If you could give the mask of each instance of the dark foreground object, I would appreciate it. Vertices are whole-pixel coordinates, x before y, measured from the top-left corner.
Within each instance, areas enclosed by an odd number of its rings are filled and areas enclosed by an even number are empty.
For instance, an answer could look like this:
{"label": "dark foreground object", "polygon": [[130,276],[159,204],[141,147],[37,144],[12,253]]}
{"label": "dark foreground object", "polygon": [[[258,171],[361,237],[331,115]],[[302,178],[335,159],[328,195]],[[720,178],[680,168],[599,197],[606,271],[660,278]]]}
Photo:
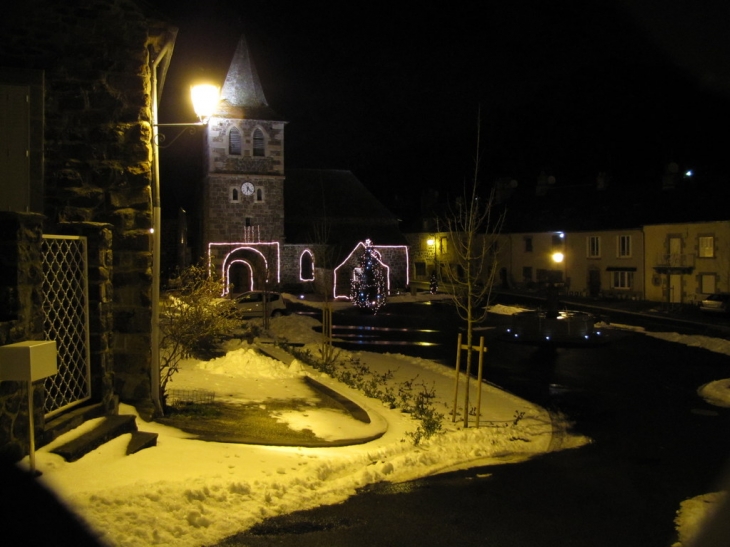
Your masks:
{"label": "dark foreground object", "polygon": [[0,496],[0,527],[3,545],[15,545],[68,547],[102,547],[102,545],[76,516],[65,507],[54,494],[38,483],[35,477],[19,468],[9,461],[0,459],[0,485],[2,485],[2,496]]}

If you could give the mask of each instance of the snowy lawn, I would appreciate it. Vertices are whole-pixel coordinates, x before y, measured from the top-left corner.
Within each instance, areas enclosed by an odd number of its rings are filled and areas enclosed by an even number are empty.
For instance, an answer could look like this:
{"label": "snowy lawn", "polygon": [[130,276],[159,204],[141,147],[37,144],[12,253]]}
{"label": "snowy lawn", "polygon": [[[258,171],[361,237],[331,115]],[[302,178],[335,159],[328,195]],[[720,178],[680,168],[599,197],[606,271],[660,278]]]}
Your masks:
{"label": "snowy lawn", "polygon": [[[213,543],[275,515],[341,502],[364,486],[381,481],[406,481],[437,473],[484,464],[515,462],[549,450],[553,428],[548,415],[543,409],[485,384],[481,427],[463,429],[460,419],[452,423],[450,411],[453,400],[453,374],[441,365],[403,355],[360,353],[356,355],[374,371],[397,370],[395,381],[415,376],[434,385],[438,410],[444,414],[442,433],[416,447],[407,437],[417,424],[409,417],[303,366],[297,360],[289,366],[259,354],[241,341],[231,341],[227,356],[206,362],[187,360],[171,384],[172,389],[207,389],[228,402],[266,405],[270,400],[313,397],[312,392],[301,379],[305,373],[349,396],[374,418],[373,423],[356,425],[354,420],[327,412],[283,413],[278,417],[293,429],[309,428],[324,439],[352,434],[352,427],[386,430],[380,439],[361,445],[321,448],[284,447],[206,442],[195,439],[177,429],[138,420],[140,430],[159,433],[158,446],[130,456],[124,456],[129,434],[114,440],[71,464],[49,450],[95,425],[89,423],[36,452],[36,466],[43,474],[40,480],[59,495],[108,545],[143,546],[154,545],[199,546]],[[272,320],[272,334],[297,343],[316,344],[320,336],[311,330],[318,322],[310,316],[293,315]],[[677,526],[683,537],[689,537],[708,508],[716,505],[722,495],[711,493],[678,507]],[[698,386],[698,394],[718,406],[730,406],[730,380],[721,380],[707,386]],[[673,339],[668,333],[667,338],[679,343],[698,345],[727,353],[727,346],[714,339]],[[591,440],[569,434],[560,448],[578,447]],[[514,313],[513,309],[501,307],[491,310],[496,313]],[[123,405],[121,413],[134,413],[134,409]]]}

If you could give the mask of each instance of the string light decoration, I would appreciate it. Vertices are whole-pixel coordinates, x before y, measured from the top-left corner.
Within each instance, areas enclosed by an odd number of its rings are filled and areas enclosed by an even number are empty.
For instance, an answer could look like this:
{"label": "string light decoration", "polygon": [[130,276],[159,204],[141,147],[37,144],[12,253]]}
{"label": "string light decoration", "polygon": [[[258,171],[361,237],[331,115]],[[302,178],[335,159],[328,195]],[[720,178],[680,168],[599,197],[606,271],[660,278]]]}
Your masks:
{"label": "string light decoration", "polygon": [[315,281],[314,255],[310,249],[306,249],[300,254],[299,261],[299,281]]}
{"label": "string light decoration", "polygon": [[[213,273],[215,267],[214,263],[215,247],[227,247],[229,248],[222,261],[220,274],[224,282],[224,290],[223,297],[228,294],[229,281],[228,277],[229,269],[229,262],[233,260],[232,255],[239,251],[249,251],[260,256],[263,262],[265,272],[269,272],[271,268],[276,268],[271,272],[275,274],[275,283],[280,283],[281,275],[281,256],[279,242],[275,241],[271,242],[260,242],[256,243],[238,242],[212,242],[208,244],[208,254],[207,258],[209,275]],[[269,250],[272,256],[273,264],[269,264],[267,257]],[[266,278],[266,282],[270,281]]]}
{"label": "string light decoration", "polygon": [[253,267],[248,261],[241,259],[229,261],[226,270],[224,290],[223,296],[230,294],[230,271],[234,264],[240,264],[244,266],[248,270],[249,286],[246,290],[249,291],[254,291],[253,274]]}
{"label": "string light decoration", "polygon": [[[366,246],[364,242],[360,241],[348,255],[333,271],[333,297],[335,300],[346,299],[350,299],[350,292],[341,293],[338,281],[347,271],[347,279],[351,281],[351,270],[355,255],[361,248],[364,250]],[[406,276],[406,287],[410,284],[408,267],[409,259],[408,246],[402,245],[378,245],[376,251],[380,260],[382,265],[386,268],[386,288],[389,295],[391,290],[390,267],[383,261],[378,249],[386,250],[391,252],[395,251],[399,257],[397,260],[402,263],[402,269]]]}
{"label": "string light decoration", "polygon": [[358,259],[358,266],[353,269],[351,284],[351,300],[358,308],[370,310],[375,314],[386,302],[386,267],[380,259],[380,254],[373,248],[371,240],[367,239],[365,243],[365,249]]}

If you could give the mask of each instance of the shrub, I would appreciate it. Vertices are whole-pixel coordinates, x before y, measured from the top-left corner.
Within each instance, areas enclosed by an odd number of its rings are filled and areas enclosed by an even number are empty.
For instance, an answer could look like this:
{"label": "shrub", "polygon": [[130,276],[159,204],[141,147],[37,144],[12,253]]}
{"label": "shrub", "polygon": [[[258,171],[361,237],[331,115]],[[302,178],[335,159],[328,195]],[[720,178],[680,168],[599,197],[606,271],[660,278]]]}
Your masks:
{"label": "shrub", "polygon": [[167,385],[178,369],[180,361],[188,357],[209,358],[215,355],[222,340],[241,330],[244,322],[236,305],[232,300],[221,297],[223,286],[221,281],[209,276],[205,267],[192,266],[181,272],[176,292],[168,296],[161,307],[160,321],[160,398],[164,412],[167,407]]}
{"label": "shrub", "polygon": [[323,361],[314,357],[310,351],[291,347],[286,348],[301,361],[347,385],[363,392],[367,396],[379,399],[391,408],[399,408],[403,412],[411,414],[419,423],[417,430],[408,434],[415,445],[439,432],[442,428],[443,414],[436,412],[434,406],[435,388],[426,386],[423,382],[419,384],[420,390],[413,394],[415,378],[399,383],[395,388],[389,384],[395,374],[389,370],[381,374],[373,373],[368,366],[355,357],[341,363],[337,366],[332,362]]}

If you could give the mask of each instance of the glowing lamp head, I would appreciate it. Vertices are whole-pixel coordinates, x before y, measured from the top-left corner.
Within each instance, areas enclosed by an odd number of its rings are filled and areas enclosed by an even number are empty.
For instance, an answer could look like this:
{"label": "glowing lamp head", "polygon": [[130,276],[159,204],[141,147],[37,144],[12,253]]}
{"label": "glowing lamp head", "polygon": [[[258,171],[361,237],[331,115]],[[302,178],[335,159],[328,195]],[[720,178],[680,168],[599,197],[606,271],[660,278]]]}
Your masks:
{"label": "glowing lamp head", "polygon": [[433,238],[429,238],[427,241],[427,245],[430,246],[434,246],[435,244],[435,239]]}
{"label": "glowing lamp head", "polygon": [[564,254],[560,252],[557,252],[553,253],[552,258],[553,262],[558,263],[562,263],[564,259]]}
{"label": "glowing lamp head", "polygon": [[202,84],[191,86],[191,95],[194,111],[199,118],[204,124],[213,115],[220,99],[220,87],[210,84]]}

